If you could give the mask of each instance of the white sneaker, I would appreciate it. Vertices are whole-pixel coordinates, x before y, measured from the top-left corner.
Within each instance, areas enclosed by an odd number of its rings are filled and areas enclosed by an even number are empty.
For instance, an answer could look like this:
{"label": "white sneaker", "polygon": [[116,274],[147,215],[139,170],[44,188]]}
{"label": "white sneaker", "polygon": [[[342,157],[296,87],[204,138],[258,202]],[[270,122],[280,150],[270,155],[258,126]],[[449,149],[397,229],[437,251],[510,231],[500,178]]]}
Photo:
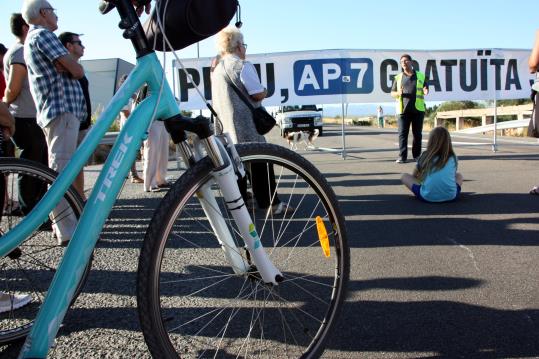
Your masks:
{"label": "white sneaker", "polygon": [[279,204],[272,206],[272,212],[274,215],[287,214],[292,213],[295,209],[289,205],[285,202],[280,202]]}
{"label": "white sneaker", "polygon": [[60,235],[55,231],[53,229],[53,233],[52,234],[54,239],[58,240],[57,241],[58,246],[67,247],[69,243],[70,239],[71,238],[66,239],[62,239]]}
{"label": "white sneaker", "polygon": [[25,294],[8,294],[4,292],[0,292],[0,313],[8,312],[13,310],[18,309],[28,304],[32,301],[31,295]]}

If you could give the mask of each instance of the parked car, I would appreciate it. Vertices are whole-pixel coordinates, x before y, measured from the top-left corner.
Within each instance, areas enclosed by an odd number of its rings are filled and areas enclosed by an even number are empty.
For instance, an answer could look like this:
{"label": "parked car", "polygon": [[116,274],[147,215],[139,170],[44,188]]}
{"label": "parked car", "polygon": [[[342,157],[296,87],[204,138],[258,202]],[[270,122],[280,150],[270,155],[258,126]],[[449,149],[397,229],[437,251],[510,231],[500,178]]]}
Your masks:
{"label": "parked car", "polygon": [[280,128],[281,136],[285,137],[287,133],[295,131],[312,131],[315,129],[319,129],[319,136],[323,136],[322,110],[321,108],[317,108],[316,105],[304,105],[300,106],[285,106],[279,107],[278,111],[275,116],[277,124]]}

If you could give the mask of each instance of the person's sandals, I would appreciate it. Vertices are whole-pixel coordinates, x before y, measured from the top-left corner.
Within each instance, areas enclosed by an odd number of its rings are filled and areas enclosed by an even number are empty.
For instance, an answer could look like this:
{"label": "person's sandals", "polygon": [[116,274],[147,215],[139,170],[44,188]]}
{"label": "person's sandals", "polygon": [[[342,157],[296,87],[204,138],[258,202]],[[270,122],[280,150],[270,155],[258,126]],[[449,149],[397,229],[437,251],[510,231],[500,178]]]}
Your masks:
{"label": "person's sandals", "polygon": [[539,186],[534,186],[529,192],[529,194],[534,195],[539,195]]}
{"label": "person's sandals", "polygon": [[20,206],[19,202],[14,200],[10,199],[6,205],[3,211],[3,215],[10,216],[19,216],[17,217],[24,216],[24,215]]}
{"label": "person's sandals", "polygon": [[136,177],[132,177],[131,179],[131,183],[144,183],[144,180],[141,178],[137,176]]}
{"label": "person's sandals", "polygon": [[171,183],[169,183],[168,181],[161,184],[158,184],[157,187],[162,189],[169,188],[171,187]]}

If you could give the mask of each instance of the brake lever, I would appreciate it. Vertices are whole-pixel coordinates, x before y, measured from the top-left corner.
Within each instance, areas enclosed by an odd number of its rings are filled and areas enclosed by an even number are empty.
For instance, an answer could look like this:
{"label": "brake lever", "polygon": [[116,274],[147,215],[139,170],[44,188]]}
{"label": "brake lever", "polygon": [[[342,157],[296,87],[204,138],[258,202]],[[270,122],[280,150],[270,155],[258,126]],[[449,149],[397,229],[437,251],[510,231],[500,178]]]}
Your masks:
{"label": "brake lever", "polygon": [[106,14],[116,7],[115,2],[112,0],[107,1],[105,0],[101,0],[101,1],[98,8],[102,15]]}

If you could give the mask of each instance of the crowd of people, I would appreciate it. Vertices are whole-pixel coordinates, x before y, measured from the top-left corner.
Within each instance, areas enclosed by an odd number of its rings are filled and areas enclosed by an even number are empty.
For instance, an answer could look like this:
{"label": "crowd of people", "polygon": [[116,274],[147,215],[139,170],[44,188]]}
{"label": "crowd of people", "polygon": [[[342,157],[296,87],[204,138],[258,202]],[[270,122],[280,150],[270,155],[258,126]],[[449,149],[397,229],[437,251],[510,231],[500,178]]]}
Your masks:
{"label": "crowd of people", "polygon": [[[63,32],[57,36],[53,33],[58,29],[58,17],[55,9],[47,0],[25,0],[20,13],[11,14],[10,27],[15,40],[9,49],[0,43],[0,156],[14,156],[13,145],[18,149],[20,158],[38,162],[58,172],[63,170],[86,135],[91,125],[92,113],[88,79],[80,62],[85,50],[80,34],[73,32]],[[155,191],[169,186],[165,178],[168,158],[168,135],[164,129],[151,128],[149,137],[145,144],[144,182],[137,174],[135,164],[131,179],[132,183],[144,183],[145,191]],[[18,181],[18,199],[6,198],[6,179],[0,180],[0,219],[5,215],[27,215],[47,191],[46,185],[40,180],[27,176],[19,176]],[[41,226],[39,230],[52,231],[60,246],[66,246],[74,232],[77,221],[73,213],[65,215],[67,203],[63,200],[52,212],[50,220]],[[19,308],[27,304],[32,300],[29,294],[6,293],[0,290],[0,313]],[[82,169],[72,184],[82,198],[86,200],[84,189],[84,173]],[[6,199],[16,204],[7,209],[5,205]],[[125,109],[121,112],[126,115]]]}

